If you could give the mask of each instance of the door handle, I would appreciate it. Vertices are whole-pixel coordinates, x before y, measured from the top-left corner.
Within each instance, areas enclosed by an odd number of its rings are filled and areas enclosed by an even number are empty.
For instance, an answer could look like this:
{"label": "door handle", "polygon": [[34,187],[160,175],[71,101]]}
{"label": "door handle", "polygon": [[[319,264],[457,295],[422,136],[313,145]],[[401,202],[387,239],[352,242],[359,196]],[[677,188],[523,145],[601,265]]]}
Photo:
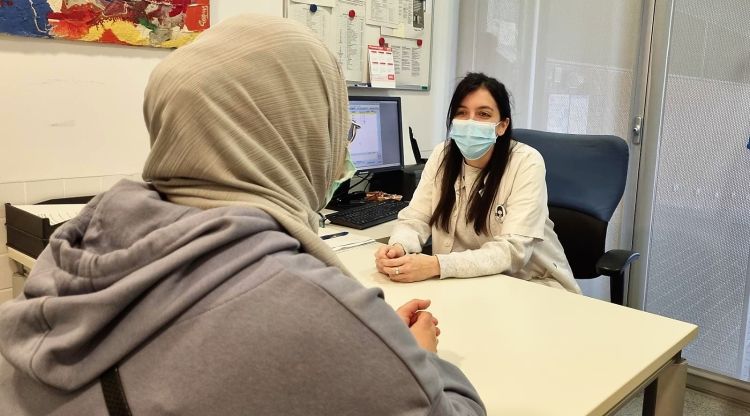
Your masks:
{"label": "door handle", "polygon": [[635,145],[640,145],[642,141],[642,128],[643,116],[636,116],[633,121],[632,136],[632,143]]}

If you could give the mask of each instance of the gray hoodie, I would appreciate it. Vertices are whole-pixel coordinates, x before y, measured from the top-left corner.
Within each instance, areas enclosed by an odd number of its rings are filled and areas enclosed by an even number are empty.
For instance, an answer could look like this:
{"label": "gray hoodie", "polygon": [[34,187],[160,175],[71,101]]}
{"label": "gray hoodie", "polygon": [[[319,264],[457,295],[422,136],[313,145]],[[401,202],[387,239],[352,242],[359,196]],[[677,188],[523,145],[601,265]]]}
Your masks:
{"label": "gray hoodie", "polygon": [[320,415],[484,414],[483,404],[468,381],[457,368],[419,347],[406,327],[383,300],[381,290],[368,289],[299,249],[299,242],[285,233],[270,216],[254,208],[230,207],[202,210],[166,202],[147,185],[124,181],[92,201],[79,215],[58,230],[37,262],[20,297],[0,307],[0,415],[107,415],[99,377],[117,364],[127,400],[134,415]]}

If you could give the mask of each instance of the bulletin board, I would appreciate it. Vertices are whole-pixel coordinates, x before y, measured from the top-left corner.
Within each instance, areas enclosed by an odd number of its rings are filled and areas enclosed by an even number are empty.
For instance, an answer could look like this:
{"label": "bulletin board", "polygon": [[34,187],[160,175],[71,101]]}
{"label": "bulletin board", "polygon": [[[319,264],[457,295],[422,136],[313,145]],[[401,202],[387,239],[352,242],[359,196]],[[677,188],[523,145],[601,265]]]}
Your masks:
{"label": "bulletin board", "polygon": [[362,87],[370,87],[370,68],[368,58],[368,45],[386,47],[392,51],[395,74],[395,89],[429,90],[430,74],[433,0],[284,0],[284,16],[299,22],[311,29],[329,48],[338,59],[344,71],[349,86]]}

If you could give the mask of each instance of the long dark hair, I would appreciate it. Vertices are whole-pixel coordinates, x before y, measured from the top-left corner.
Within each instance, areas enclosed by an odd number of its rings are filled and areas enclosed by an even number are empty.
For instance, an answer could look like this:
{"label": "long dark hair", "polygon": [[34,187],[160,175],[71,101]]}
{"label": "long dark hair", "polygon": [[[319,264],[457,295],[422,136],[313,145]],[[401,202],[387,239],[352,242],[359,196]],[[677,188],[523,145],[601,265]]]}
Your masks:
{"label": "long dark hair", "polygon": [[[500,121],[508,119],[508,126],[503,135],[496,138],[492,156],[486,166],[482,169],[478,178],[470,193],[467,209],[466,223],[474,222],[474,229],[477,234],[490,233],[488,221],[499,186],[509,158],[512,133],[512,121],[509,95],[504,85],[495,79],[482,73],[468,73],[458,84],[450,102],[446,123],[447,131],[451,129],[452,121],[465,97],[478,89],[483,88],[489,92],[495,101],[500,112]],[[443,159],[438,170],[443,172],[440,199],[430,219],[430,226],[436,225],[440,229],[449,232],[451,216],[456,200],[454,185],[462,170],[464,159],[454,140],[450,140],[444,149]]]}

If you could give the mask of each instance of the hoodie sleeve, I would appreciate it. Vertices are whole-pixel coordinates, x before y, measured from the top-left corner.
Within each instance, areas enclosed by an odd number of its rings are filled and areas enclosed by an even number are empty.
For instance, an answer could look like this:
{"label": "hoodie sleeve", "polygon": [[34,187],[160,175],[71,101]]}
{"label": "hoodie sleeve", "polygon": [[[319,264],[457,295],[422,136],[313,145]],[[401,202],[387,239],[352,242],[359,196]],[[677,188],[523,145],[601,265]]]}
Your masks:
{"label": "hoodie sleeve", "polygon": [[[436,355],[419,347],[411,333],[389,305],[383,301],[383,292],[379,289],[367,289],[357,282],[339,273],[327,273],[324,278],[312,277],[316,284],[336,299],[382,340],[400,359],[408,368],[430,402],[429,415],[485,415],[486,411],[478,393],[460,369]],[[342,278],[332,278],[331,274],[338,274]],[[394,415],[405,409],[394,409]]]}

